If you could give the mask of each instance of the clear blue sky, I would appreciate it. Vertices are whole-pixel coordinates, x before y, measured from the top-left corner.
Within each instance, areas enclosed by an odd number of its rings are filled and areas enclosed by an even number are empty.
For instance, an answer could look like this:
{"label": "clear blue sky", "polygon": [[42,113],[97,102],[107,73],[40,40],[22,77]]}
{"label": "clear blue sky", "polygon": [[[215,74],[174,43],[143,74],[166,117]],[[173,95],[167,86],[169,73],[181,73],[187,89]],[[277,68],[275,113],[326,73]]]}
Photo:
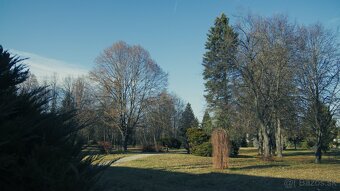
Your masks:
{"label": "clear blue sky", "polygon": [[169,74],[169,91],[174,92],[184,99],[192,104],[195,114],[201,119],[205,105],[201,63],[207,32],[212,25],[215,18],[223,12],[229,16],[232,24],[236,20],[235,16],[245,14],[249,11],[253,13],[268,16],[279,13],[288,15],[291,20],[306,24],[320,22],[329,28],[339,31],[340,21],[340,1],[284,0],[257,0],[236,0],[224,1],[212,0],[162,0],[134,0],[109,1],[103,0],[34,0],[30,1],[20,0],[0,0],[0,44],[6,49],[16,50],[26,55],[33,55],[45,58],[41,63],[46,68],[54,68],[53,64],[64,63],[60,66],[72,65],[74,69],[78,67],[88,71],[93,67],[94,60],[102,50],[117,41],[122,40],[130,44],[139,44],[149,51],[154,60]]}

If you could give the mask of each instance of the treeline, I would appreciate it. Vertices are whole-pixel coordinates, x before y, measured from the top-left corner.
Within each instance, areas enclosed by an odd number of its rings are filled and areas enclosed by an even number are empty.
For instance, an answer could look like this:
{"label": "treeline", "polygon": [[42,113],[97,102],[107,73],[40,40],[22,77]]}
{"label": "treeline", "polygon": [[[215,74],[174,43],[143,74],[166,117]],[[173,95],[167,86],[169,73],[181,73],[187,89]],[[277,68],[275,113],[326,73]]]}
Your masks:
{"label": "treeline", "polygon": [[327,150],[332,140],[339,131],[336,124],[336,118],[339,113],[339,94],[340,70],[339,43],[336,35],[319,24],[306,26],[291,22],[287,17],[280,15],[265,17],[250,15],[238,19],[235,25],[231,26],[227,17],[223,14],[216,18],[214,25],[209,31],[207,41],[205,45],[206,51],[203,59],[205,87],[205,97],[208,104],[208,110],[205,118],[212,122],[203,121],[203,125],[224,128],[229,132],[232,142],[240,142],[240,138],[248,135],[247,140],[256,140],[259,153],[265,159],[269,159],[275,155],[282,158],[282,151],[289,141],[296,145],[303,140],[315,149],[315,162],[320,163],[323,151]]}
{"label": "treeline", "polygon": [[78,134],[87,145],[100,145],[107,153],[114,149],[126,151],[128,146],[140,146],[146,151],[151,151],[160,150],[164,145],[169,146],[170,142],[189,149],[186,137],[186,129],[190,127],[198,127],[199,123],[192,111],[190,104],[186,103],[176,95],[167,91],[167,75],[157,64],[151,57],[147,51],[140,46],[129,45],[124,42],[118,42],[107,48],[97,57],[95,65],[88,75],[75,78],[69,77],[62,79],[56,75],[50,76],[39,82],[34,74],[30,74],[29,78],[19,86],[19,91],[29,91],[41,86],[46,86],[46,98],[48,102],[44,110],[48,112],[60,111],[65,112],[74,112],[76,121],[85,125]]}

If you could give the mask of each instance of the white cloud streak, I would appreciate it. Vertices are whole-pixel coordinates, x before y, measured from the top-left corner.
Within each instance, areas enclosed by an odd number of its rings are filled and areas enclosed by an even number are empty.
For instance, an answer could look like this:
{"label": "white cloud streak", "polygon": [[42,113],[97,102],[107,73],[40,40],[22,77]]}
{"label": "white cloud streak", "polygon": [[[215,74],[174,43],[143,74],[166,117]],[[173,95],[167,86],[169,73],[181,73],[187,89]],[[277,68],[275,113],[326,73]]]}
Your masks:
{"label": "white cloud streak", "polygon": [[36,75],[39,81],[43,80],[55,74],[57,74],[57,75],[59,79],[60,80],[67,77],[77,77],[82,76],[88,74],[88,69],[83,68],[74,64],[70,63],[60,60],[49,58],[33,53],[22,51],[11,49],[10,48],[9,52],[20,57],[21,58],[29,58],[26,60],[22,62],[27,65],[29,69],[32,74]]}

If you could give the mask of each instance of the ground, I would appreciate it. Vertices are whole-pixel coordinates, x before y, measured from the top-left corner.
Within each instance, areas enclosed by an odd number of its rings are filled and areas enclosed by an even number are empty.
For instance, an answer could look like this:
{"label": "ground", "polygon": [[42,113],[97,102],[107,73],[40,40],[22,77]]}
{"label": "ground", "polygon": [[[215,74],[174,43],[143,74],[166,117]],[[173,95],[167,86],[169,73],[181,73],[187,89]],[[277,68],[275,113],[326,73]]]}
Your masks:
{"label": "ground", "polygon": [[274,158],[274,161],[263,161],[258,158],[255,149],[249,148],[242,148],[239,157],[230,159],[230,165],[229,169],[221,170],[212,169],[211,157],[202,157],[179,153],[171,153],[151,155],[138,154],[134,153],[120,156],[112,155],[106,156],[106,159],[112,158],[116,160],[118,158],[126,157],[125,161],[122,159],[114,164],[106,170],[101,180],[107,190],[288,190],[340,190],[340,155],[339,151],[330,152],[323,159],[323,164],[313,164],[313,152],[306,150],[285,150],[283,159]]}

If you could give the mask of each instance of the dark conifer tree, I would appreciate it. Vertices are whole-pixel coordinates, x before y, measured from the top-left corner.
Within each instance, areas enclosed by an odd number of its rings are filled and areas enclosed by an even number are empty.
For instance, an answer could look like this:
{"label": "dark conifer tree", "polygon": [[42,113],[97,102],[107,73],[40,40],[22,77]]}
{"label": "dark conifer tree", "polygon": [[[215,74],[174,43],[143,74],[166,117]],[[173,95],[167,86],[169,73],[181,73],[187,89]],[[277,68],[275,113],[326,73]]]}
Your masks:
{"label": "dark conifer tree", "polygon": [[197,119],[194,114],[192,109],[190,103],[188,103],[183,113],[182,114],[180,121],[179,132],[180,130],[180,135],[181,135],[184,148],[186,149],[189,154],[190,152],[188,143],[188,139],[186,133],[187,133],[187,129],[192,128],[197,128],[199,124],[198,120]]}
{"label": "dark conifer tree", "polygon": [[69,114],[46,112],[43,108],[49,102],[45,95],[46,91],[42,87],[29,91],[18,91],[18,85],[23,82],[28,78],[28,71],[25,66],[20,62],[24,60],[16,56],[12,56],[0,46],[0,154],[0,180],[1,190],[90,190],[94,189],[96,185],[94,184],[97,172],[91,165],[92,159],[84,160],[81,152],[82,146],[77,139],[77,132],[82,126],[71,120],[74,116]]}
{"label": "dark conifer tree", "polygon": [[[204,68],[203,77],[205,81],[205,97],[209,108],[214,112],[216,119],[224,121],[228,121],[228,110],[230,109],[230,105],[232,93],[232,84],[234,73],[235,60],[237,48],[237,35],[229,24],[229,20],[224,13],[221,16],[216,18],[214,26],[209,30],[208,37],[207,41],[205,45],[206,52],[203,58],[203,64]],[[226,128],[229,124],[222,123],[223,127],[221,128]]]}

